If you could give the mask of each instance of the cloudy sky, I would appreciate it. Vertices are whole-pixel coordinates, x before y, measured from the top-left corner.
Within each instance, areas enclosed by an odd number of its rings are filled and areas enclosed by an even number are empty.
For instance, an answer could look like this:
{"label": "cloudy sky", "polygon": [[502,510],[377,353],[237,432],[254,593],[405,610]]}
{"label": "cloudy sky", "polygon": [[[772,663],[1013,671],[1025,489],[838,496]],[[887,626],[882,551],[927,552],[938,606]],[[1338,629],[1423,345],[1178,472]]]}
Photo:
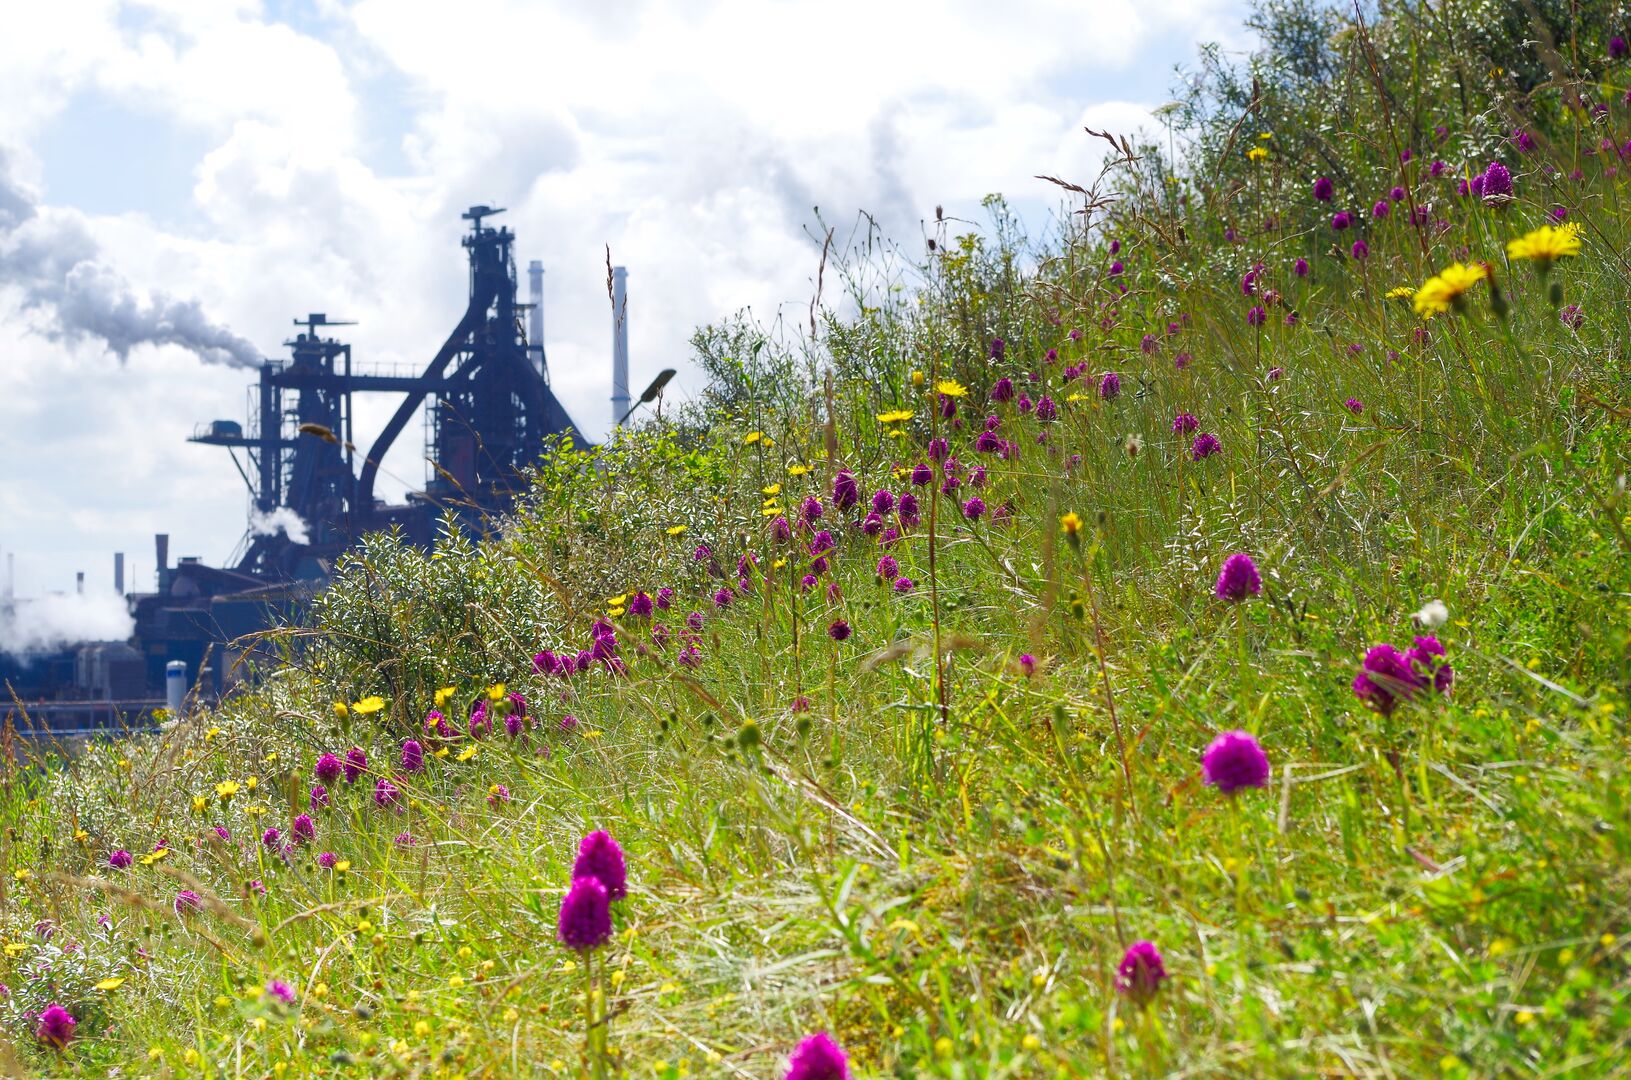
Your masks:
{"label": "cloudy sky", "polygon": [[[546,262],[546,340],[555,389],[581,427],[598,437],[608,425],[610,315],[604,291],[604,244],[630,271],[631,383],[637,392],[661,366],[680,367],[673,393],[696,390],[685,347],[692,327],[748,306],[765,318],[808,304],[819,253],[811,209],[845,224],[864,208],[911,245],[936,204],[973,219],[982,196],[1000,190],[1034,221],[1048,214],[1054,195],[1035,173],[1085,177],[1100,157],[1082,125],[1133,132],[1168,95],[1172,66],[1192,62],[1199,39],[1241,46],[1239,0],[941,0],[697,0],[572,3],[522,0],[56,0],[8,9],[0,42],[0,485],[0,550],[16,553],[19,594],[72,588],[74,570],[105,586],[115,549],[125,551],[143,588],[152,581],[152,533],[170,532],[173,554],[224,560],[243,535],[247,496],[224,451],[185,443],[196,422],[245,416],[252,358],[282,355],[293,317],[313,310],[360,321],[346,332],[360,361],[423,366],[463,312],[466,284],[459,212],[477,202],[507,207],[521,258]],[[412,430],[387,462],[387,496],[423,482],[422,448]],[[380,400],[359,411],[359,433],[372,434],[396,404]]]}

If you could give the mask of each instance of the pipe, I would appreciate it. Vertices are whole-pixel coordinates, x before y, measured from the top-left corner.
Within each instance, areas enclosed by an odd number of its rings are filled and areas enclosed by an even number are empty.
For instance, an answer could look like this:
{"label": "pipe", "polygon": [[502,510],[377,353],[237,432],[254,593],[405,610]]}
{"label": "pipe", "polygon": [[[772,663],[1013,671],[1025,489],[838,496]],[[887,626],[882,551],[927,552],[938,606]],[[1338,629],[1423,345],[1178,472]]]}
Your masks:
{"label": "pipe", "polygon": [[532,260],[528,266],[530,299],[528,338],[528,355],[536,371],[547,377],[544,349],[543,296],[544,267],[540,260]]}
{"label": "pipe", "polygon": [[630,400],[628,385],[628,349],[627,326],[626,267],[619,266],[613,268],[612,297],[613,319],[612,422],[614,428],[620,425],[622,419],[628,412]]}
{"label": "pipe", "polygon": [[117,594],[123,597],[124,593],[125,567],[125,558],[123,552],[114,552],[114,587]]}
{"label": "pipe", "polygon": [[76,595],[83,595],[84,591],[84,584],[85,574],[82,570],[76,573]]}

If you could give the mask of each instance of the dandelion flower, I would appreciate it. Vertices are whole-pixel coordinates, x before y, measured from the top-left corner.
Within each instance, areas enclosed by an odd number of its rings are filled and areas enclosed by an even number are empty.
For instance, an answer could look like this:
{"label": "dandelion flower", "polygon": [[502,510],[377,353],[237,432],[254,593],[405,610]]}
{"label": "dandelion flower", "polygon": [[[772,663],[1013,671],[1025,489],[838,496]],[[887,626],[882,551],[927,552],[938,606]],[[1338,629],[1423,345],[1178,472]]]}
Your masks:
{"label": "dandelion flower", "polygon": [[955,380],[941,380],[936,383],[936,392],[948,398],[960,398],[966,396],[968,390]]}
{"label": "dandelion flower", "polygon": [[1580,228],[1579,223],[1569,223],[1561,226],[1543,226],[1507,243],[1506,250],[1509,258],[1534,261],[1542,269],[1548,268],[1558,258],[1577,256],[1581,251]]}
{"label": "dandelion flower", "polygon": [[1427,280],[1415,294],[1413,306],[1417,314],[1428,317],[1448,311],[1453,307],[1459,308],[1464,302],[1462,298],[1467,291],[1488,277],[1488,270],[1480,264],[1468,265],[1456,262]]}
{"label": "dandelion flower", "polygon": [[1207,748],[1203,756],[1203,773],[1205,782],[1227,795],[1246,787],[1266,787],[1269,779],[1270,769],[1267,757],[1261,746],[1253,736],[1243,731],[1231,731],[1219,735]]}

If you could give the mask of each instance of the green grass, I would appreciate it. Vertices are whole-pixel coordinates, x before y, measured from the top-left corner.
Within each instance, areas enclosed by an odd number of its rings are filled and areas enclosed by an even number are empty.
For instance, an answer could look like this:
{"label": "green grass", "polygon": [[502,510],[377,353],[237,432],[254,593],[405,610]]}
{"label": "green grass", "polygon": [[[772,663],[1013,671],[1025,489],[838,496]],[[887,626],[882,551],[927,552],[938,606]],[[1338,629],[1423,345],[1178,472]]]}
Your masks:
{"label": "green grass", "polygon": [[[1631,509],[1626,506],[1626,180],[1593,161],[1565,195],[1587,243],[1544,282],[1500,253],[1558,199],[1540,155],[1515,159],[1519,200],[1501,213],[1456,199],[1448,181],[1413,180],[1448,227],[1419,235],[1397,215],[1365,226],[1370,260],[1339,259],[1304,180],[1324,169],[1280,147],[1327,136],[1279,127],[1274,158],[1246,185],[1202,182],[1246,167],[1238,147],[1192,164],[1184,209],[1146,182],[1172,168],[1147,152],[1102,179],[1130,195],[1100,232],[1069,223],[1051,243],[1027,245],[1001,207],[984,235],[944,235],[921,268],[864,249],[834,261],[858,315],[826,315],[813,342],[754,341],[751,326],[698,336],[723,378],[704,412],[635,432],[588,460],[557,447],[501,538],[446,540],[429,554],[374,537],[241,693],[163,733],[11,766],[0,789],[1,1073],[164,1075],[779,1076],[800,1037],[832,1031],[859,1075],[998,1077],[1117,1075],[1613,1076],[1631,1056],[1631,736]],[[630,859],[630,893],[592,967],[611,1015],[602,1059],[586,1050],[583,959],[555,944],[555,919],[580,836],[608,828]],[[446,686],[454,720],[496,682],[525,694],[534,723],[526,740],[451,738],[390,813],[371,791]],[[1434,597],[1446,601],[1454,691],[1374,713],[1349,688],[1367,647],[1411,642],[1413,613]],[[617,595],[674,587],[668,647],[650,650],[647,621],[616,614],[626,675],[537,676],[533,652],[580,649]],[[923,522],[887,551],[917,587],[898,595],[873,573],[882,548],[832,507],[839,466],[875,487],[923,495]],[[1468,256],[1490,260],[1510,310],[1497,318],[1481,285],[1464,310],[1426,321],[1382,294]],[[373,769],[316,816],[317,838],[284,861],[254,841],[304,811],[317,755],[365,746]],[[1269,787],[1226,798],[1201,782],[1201,750],[1231,728],[1257,734],[1274,766]],[[820,496],[837,546],[818,588],[798,591],[809,557],[772,540],[766,503],[793,518],[804,496]],[[1397,167],[1383,126],[1337,141],[1356,191],[1384,191]],[[1171,977],[1145,1009],[1114,989],[1115,965],[1137,939],[1156,942]],[[1262,596],[1233,607],[1211,595],[1219,564],[1230,551],[1251,552],[1265,576]],[[945,436],[965,467],[956,502],[901,477]],[[1239,276],[1259,260],[1284,300],[1261,330],[1248,326]],[[1001,374],[1057,402],[1057,421],[982,401]],[[81,1021],[66,1053],[37,1045],[30,1015],[57,1000]],[[744,552],[761,557],[749,587],[716,612],[705,543],[728,581]],[[1194,412],[1224,451],[1197,462],[1170,426],[1176,411]],[[958,430],[938,415],[931,387],[946,378],[968,385]],[[1012,460],[972,449],[988,413],[1020,448]],[[684,615],[704,611],[696,668],[676,663]],[[165,840],[167,857],[114,872],[105,856]],[[1281,227],[1227,242],[1222,230],[1271,208]],[[977,524],[959,514],[976,464],[988,470]],[[1122,239],[1126,296],[1104,275],[1109,235]],[[1587,318],[1566,327],[1545,292],[1554,281]],[[182,887],[203,895],[205,911],[182,919],[170,906]],[[1094,388],[1104,370],[1121,373],[1122,395],[1101,403]],[[1534,90],[1524,105],[1556,111],[1556,86]],[[297,991],[293,1007],[263,993],[274,977]],[[1066,511],[1086,520],[1077,546],[1059,528]],[[1407,20],[1376,32],[1420,44]],[[318,869],[314,852],[334,851],[347,869]],[[335,711],[376,694],[379,712]]]}

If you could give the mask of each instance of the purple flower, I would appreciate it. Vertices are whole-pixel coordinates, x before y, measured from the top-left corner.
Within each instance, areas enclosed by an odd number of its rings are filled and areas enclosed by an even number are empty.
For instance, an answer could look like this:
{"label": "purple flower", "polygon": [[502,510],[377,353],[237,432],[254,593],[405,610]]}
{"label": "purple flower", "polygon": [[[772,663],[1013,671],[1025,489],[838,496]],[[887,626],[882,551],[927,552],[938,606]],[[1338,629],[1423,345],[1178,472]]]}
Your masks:
{"label": "purple flower", "polygon": [[686,618],[686,624],[688,628],[694,632],[700,632],[704,624],[704,615],[699,611],[691,611]]}
{"label": "purple flower", "polygon": [[280,832],[277,828],[273,827],[265,830],[261,838],[261,845],[269,849],[276,850],[279,845],[281,838]]}
{"label": "purple flower", "polygon": [[313,812],[329,807],[330,799],[327,789],[322,784],[312,786],[309,796],[309,805]]}
{"label": "purple flower", "polygon": [[1243,296],[1249,297],[1254,295],[1256,290],[1255,282],[1263,268],[1260,263],[1247,271],[1243,276],[1241,282],[1241,289]]}
{"label": "purple flower", "polygon": [[402,744],[400,759],[403,770],[407,772],[416,772],[424,768],[424,753],[422,745],[416,740],[408,739]]}
{"label": "purple flower", "polygon": [[1125,269],[1122,261],[1116,260],[1111,263],[1108,273],[1110,277],[1117,277],[1123,274]]}
{"label": "purple flower", "polygon": [[999,337],[995,337],[990,341],[989,351],[989,355],[991,359],[999,361],[1005,357],[1006,344],[1003,338]]}
{"label": "purple flower", "polygon": [[713,602],[716,608],[723,609],[728,608],[734,597],[732,590],[728,587],[722,587],[717,590],[713,596]]}
{"label": "purple flower", "polygon": [[[468,725],[468,733],[473,738],[479,738],[491,731],[492,723],[487,702],[484,698],[474,703]],[[580,652],[580,656],[589,655]]]}
{"label": "purple flower", "polygon": [[1345,407],[1351,412],[1357,415],[1363,412],[1364,406],[1362,402],[1356,398],[1351,397],[1345,401]]}
{"label": "purple flower", "polygon": [[324,784],[332,784],[340,775],[342,771],[342,764],[340,758],[332,753],[325,753],[318,758],[314,771],[317,779]]}
{"label": "purple flower", "polygon": [[1300,278],[1307,277],[1310,271],[1310,266],[1308,262],[1305,258],[1298,258],[1295,262],[1293,268],[1294,275]]}
{"label": "purple flower", "polygon": [[[652,597],[643,591],[639,591],[631,598],[628,609],[631,616],[642,618],[652,616],[654,604]],[[782,522],[785,526],[785,518]]]}
{"label": "purple flower", "polygon": [[848,623],[842,619],[838,619],[829,625],[827,632],[830,638],[836,642],[841,642],[849,638],[852,632]]}
{"label": "purple flower", "polygon": [[358,777],[367,769],[367,758],[365,752],[360,748],[354,746],[346,752],[343,767],[344,780],[348,784],[354,783]]}
{"label": "purple flower", "polygon": [[1127,949],[1117,969],[1116,989],[1140,1005],[1147,1004],[1156,994],[1162,982],[1169,978],[1161,954],[1153,943],[1141,940],[1134,943]]}
{"label": "purple flower", "polygon": [[1036,672],[1037,663],[1036,659],[1032,654],[1022,654],[1018,659],[1018,663],[1023,674],[1028,677],[1032,676]]}
{"label": "purple flower", "polygon": [[176,913],[183,916],[203,910],[203,903],[201,897],[194,891],[185,889],[178,892],[173,902],[173,907]]}
{"label": "purple flower", "polygon": [[1368,258],[1370,252],[1367,243],[1361,239],[1354,242],[1351,248],[1351,255],[1356,260],[1363,260]]}
{"label": "purple flower", "polygon": [[53,1002],[40,1013],[36,1030],[36,1036],[39,1041],[58,1050],[64,1049],[73,1038],[77,1021],[68,1010],[58,1003]]}
{"label": "purple flower", "polygon": [[1439,178],[1450,170],[1447,163],[1441,160],[1434,160],[1430,166],[1429,171],[1431,178]]}
{"label": "purple flower", "polygon": [[1627,41],[1623,36],[1616,35],[1610,38],[1608,45],[1608,54],[1611,59],[1616,60],[1623,59],[1627,56],[1629,51]]}
{"label": "purple flower", "polygon": [[1372,212],[1372,217],[1376,219],[1382,219],[1387,217],[1390,212],[1390,207],[1387,200],[1380,200],[1373,205]]}
{"label": "purple flower", "polygon": [[1147,355],[1153,355],[1159,351],[1160,345],[1159,339],[1152,333],[1145,333],[1142,338],[1140,345],[1141,351]]}
{"label": "purple flower", "polygon": [[1342,231],[1348,229],[1352,223],[1352,218],[1350,214],[1344,210],[1333,215],[1331,222],[1331,227],[1336,231]]}
{"label": "purple flower", "polygon": [[1442,694],[1448,694],[1453,682],[1453,669],[1444,659],[1447,651],[1435,636],[1416,636],[1412,646],[1404,655],[1414,673],[1425,679],[1430,679],[1435,690]]}
{"label": "purple flower", "polygon": [[1198,419],[1193,414],[1186,412],[1181,412],[1175,415],[1171,425],[1171,431],[1180,434],[1187,434],[1194,431],[1198,428]]}
{"label": "purple flower", "polygon": [[1214,786],[1226,796],[1242,788],[1267,786],[1270,774],[1269,762],[1261,746],[1253,736],[1243,731],[1230,731],[1218,735],[1203,753],[1203,775],[1206,784]]}
{"label": "purple flower", "polygon": [[[555,674],[558,668],[558,660],[553,651],[546,649],[534,655],[533,664],[535,672],[543,674]],[[434,710],[426,716],[425,729],[429,730],[432,726],[431,718],[442,719],[441,715],[438,710]]]}
{"label": "purple flower", "polygon": [[596,879],[604,886],[609,900],[615,901],[627,896],[627,876],[625,859],[622,849],[606,830],[598,830],[589,834],[582,839],[572,873],[574,879],[589,877]]}
{"label": "purple flower", "polygon": [[915,582],[911,579],[907,577],[901,577],[894,582],[892,587],[896,593],[903,594],[910,593],[915,587]]}
{"label": "purple flower", "polygon": [[712,553],[708,545],[704,544],[699,544],[694,550],[692,558],[696,562],[703,562],[709,559]]}
{"label": "purple flower", "polygon": [[1285,372],[1283,368],[1277,366],[1269,369],[1266,375],[1267,380],[1271,382],[1276,382],[1283,378]]}
{"label": "purple flower", "polygon": [[1400,700],[1408,700],[1425,685],[1426,679],[1415,672],[1409,658],[1392,645],[1384,643],[1370,648],[1363,658],[1361,669],[1351,684],[1355,695],[1375,710],[1385,715],[1390,714]]}
{"label": "purple flower", "polygon": [[1201,432],[1195,436],[1191,446],[1191,459],[1198,461],[1214,455],[1221,451],[1221,445],[1216,436],[1209,433]]}
{"label": "purple flower", "polygon": [[1262,588],[1261,576],[1252,558],[1246,553],[1234,553],[1225,558],[1213,591],[1218,599],[1238,603],[1250,596],[1260,595]]}
{"label": "purple flower", "polygon": [[873,495],[870,502],[873,512],[880,514],[888,514],[893,510],[895,503],[894,495],[886,489],[878,489]]}
{"label": "purple flower", "polygon": [[582,877],[574,880],[562,901],[558,919],[558,940],[567,947],[579,951],[591,950],[607,942],[612,934],[609,894],[604,884],[595,877]]}
{"label": "purple flower", "polygon": [[920,462],[914,468],[911,475],[911,482],[916,486],[925,486],[933,480],[933,472],[928,464]]}
{"label": "purple flower", "polygon": [[1314,181],[1312,187],[1312,195],[1317,201],[1330,202],[1334,196],[1334,183],[1330,178],[1322,176]]}
{"label": "purple flower", "polygon": [[501,805],[510,801],[511,796],[507,787],[502,784],[494,784],[490,789],[486,801],[490,807],[496,809]]}
{"label": "purple flower", "polygon": [[1099,396],[1106,401],[1112,400],[1119,395],[1121,388],[1121,381],[1119,375],[1114,372],[1107,372],[1100,379],[1098,389]]}
{"label": "purple flower", "polygon": [[1246,319],[1249,326],[1258,327],[1264,324],[1266,320],[1266,311],[1264,307],[1260,306],[1254,306],[1249,309]]}
{"label": "purple flower", "polygon": [[823,1032],[809,1036],[801,1041],[790,1057],[784,1080],[850,1080],[851,1074],[848,1067],[846,1054],[832,1037]]}
{"label": "purple flower", "polygon": [[671,606],[674,595],[674,590],[670,587],[665,586],[658,589],[655,599],[655,606],[661,610],[668,610]]}
{"label": "purple flower", "polygon": [[834,480],[833,499],[835,504],[840,511],[844,511],[854,506],[859,500],[859,492],[858,483],[853,473],[846,469],[841,469],[836,475]]}
{"label": "purple flower", "polygon": [[385,777],[379,777],[376,783],[373,795],[374,800],[379,807],[387,809],[395,808],[399,804],[400,794],[399,790],[391,780]]}
{"label": "purple flower", "polygon": [[1532,135],[1524,129],[1516,128],[1513,132],[1513,140],[1520,150],[1524,152],[1532,152],[1536,147],[1536,143]]}
{"label": "purple flower", "polygon": [[950,456],[950,449],[947,440],[941,436],[930,441],[927,453],[930,459],[938,463],[943,461]]}
{"label": "purple flower", "polygon": [[1398,202],[1402,201],[1406,198],[1407,190],[1402,186],[1397,185],[1390,189],[1389,198],[1394,202]]}
{"label": "purple flower", "polygon": [[1583,325],[1584,319],[1583,311],[1579,305],[1571,304],[1564,307],[1559,313],[1560,321],[1571,330],[1577,330]]}
{"label": "purple flower", "polygon": [[878,560],[876,568],[876,575],[880,578],[886,580],[892,580],[897,576],[899,569],[898,561],[891,556],[885,555]]}
{"label": "purple flower", "polygon": [[823,517],[824,509],[821,502],[815,496],[809,496],[804,499],[801,505],[801,518],[807,526]]}
{"label": "purple flower", "polygon": [[417,845],[418,841],[411,833],[403,832],[395,836],[393,842],[396,847],[402,849],[411,848]]}
{"label": "purple flower", "polygon": [[1055,420],[1057,416],[1057,406],[1051,397],[1044,395],[1036,402],[1035,415],[1038,421],[1045,423],[1049,423]]}
{"label": "purple flower", "polygon": [[975,451],[981,453],[999,453],[1004,441],[993,430],[981,431],[975,442]]}
{"label": "purple flower", "polygon": [[295,817],[291,826],[291,835],[299,842],[312,842],[315,838],[315,826],[312,818],[306,814],[300,814]]}
{"label": "purple flower", "polygon": [[336,854],[332,852],[322,852],[317,856],[316,861],[321,868],[328,870],[333,870],[337,864],[338,858]]}
{"label": "purple flower", "polygon": [[1510,171],[1498,161],[1492,161],[1481,177],[1482,181],[1478,193],[1487,206],[1502,206],[1513,198],[1514,189]]}
{"label": "purple flower", "polygon": [[1180,352],[1174,358],[1175,370],[1182,371],[1188,367],[1192,361],[1192,355],[1188,352]]}
{"label": "purple flower", "polygon": [[1562,223],[1569,217],[1569,208],[1559,205],[1554,207],[1549,211],[1549,215],[1556,223]]}
{"label": "purple flower", "polygon": [[114,869],[128,869],[132,864],[134,859],[130,851],[120,849],[112,852],[108,857],[108,865]]}
{"label": "purple flower", "polygon": [[919,512],[918,499],[913,493],[907,492],[902,494],[898,502],[898,511],[901,522],[909,527],[917,523]]}
{"label": "purple flower", "polygon": [[963,516],[971,521],[976,521],[985,513],[986,505],[980,497],[974,496],[967,500],[962,507]]}
{"label": "purple flower", "polygon": [[1012,400],[1014,396],[1014,386],[1012,380],[1005,376],[996,381],[990,393],[990,400],[1000,403],[1005,403]]}

